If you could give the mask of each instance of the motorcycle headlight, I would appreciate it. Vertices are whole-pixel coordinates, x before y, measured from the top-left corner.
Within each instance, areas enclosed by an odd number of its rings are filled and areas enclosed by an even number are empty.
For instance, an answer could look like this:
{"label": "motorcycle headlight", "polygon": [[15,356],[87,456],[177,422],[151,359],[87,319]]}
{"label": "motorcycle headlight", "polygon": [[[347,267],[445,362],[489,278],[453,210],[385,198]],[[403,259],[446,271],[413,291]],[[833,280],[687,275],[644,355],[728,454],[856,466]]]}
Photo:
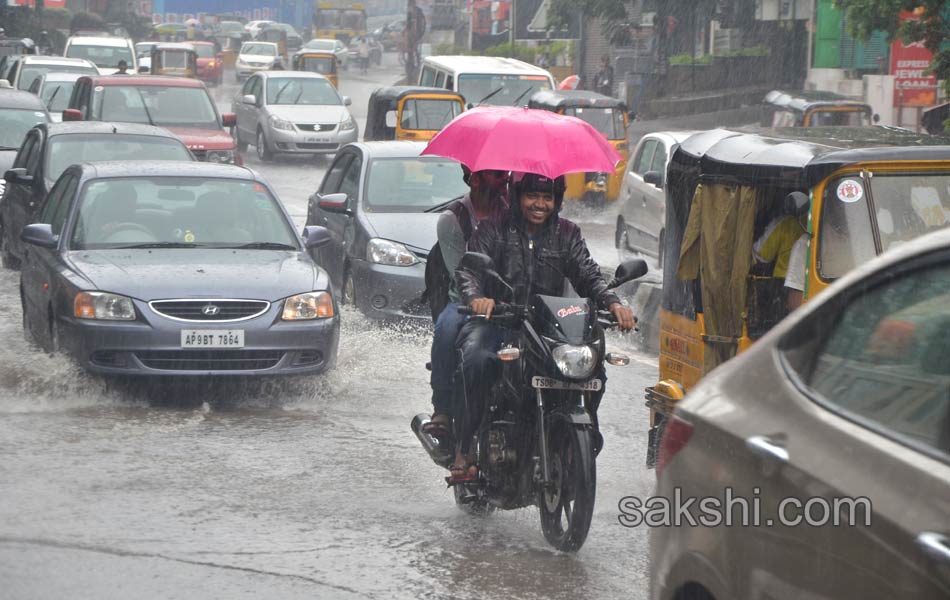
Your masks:
{"label": "motorcycle headlight", "polygon": [[295,128],[291,122],[281,118],[276,115],[271,115],[268,120],[270,126],[275,129],[282,130],[293,131]]}
{"label": "motorcycle headlight", "polygon": [[367,245],[367,255],[369,260],[374,263],[393,266],[411,266],[420,262],[418,258],[404,245],[400,243],[376,238],[369,241]]}
{"label": "motorcycle headlight", "polygon": [[332,298],[328,292],[323,291],[300,294],[290,297],[285,300],[282,319],[286,321],[309,320],[333,317],[334,313]]}
{"label": "motorcycle headlight", "polygon": [[131,298],[115,294],[103,292],[80,292],[74,298],[74,317],[84,319],[113,320],[135,320],[136,316]]}
{"label": "motorcycle headlight", "polygon": [[572,378],[583,378],[589,376],[593,371],[596,366],[596,353],[592,347],[588,345],[578,346],[563,344],[552,349],[552,355],[556,365],[560,372],[566,376]]}
{"label": "motorcycle headlight", "polygon": [[352,116],[349,116],[341,122],[340,127],[340,131],[350,131],[356,128],[357,125],[355,121]]}
{"label": "motorcycle headlight", "polygon": [[207,161],[215,163],[234,163],[235,159],[234,151],[230,150],[217,150],[207,152]]}

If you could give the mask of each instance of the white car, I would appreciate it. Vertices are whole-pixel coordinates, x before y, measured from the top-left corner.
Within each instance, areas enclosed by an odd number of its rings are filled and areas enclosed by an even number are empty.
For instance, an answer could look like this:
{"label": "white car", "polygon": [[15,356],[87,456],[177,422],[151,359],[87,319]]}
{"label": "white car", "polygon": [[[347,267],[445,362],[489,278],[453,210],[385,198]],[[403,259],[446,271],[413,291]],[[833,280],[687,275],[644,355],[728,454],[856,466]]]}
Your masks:
{"label": "white car", "polygon": [[110,37],[95,37],[76,36],[68,38],[63,55],[72,58],[82,58],[90,61],[96,65],[102,75],[112,75],[118,71],[118,63],[123,60],[127,63],[128,73],[133,74],[137,73],[138,65],[134,48],[132,42],[128,38]]}
{"label": "white car", "polygon": [[70,58],[34,55],[23,55],[12,64],[6,75],[7,79],[14,88],[26,91],[30,89],[36,79],[47,73],[54,72],[77,73],[84,75],[99,75],[100,71],[92,62],[79,58]]}
{"label": "white car", "polygon": [[324,52],[333,53],[337,58],[338,63],[341,68],[346,69],[348,65],[349,52],[346,45],[342,41],[337,39],[321,38],[315,38],[304,44],[302,50],[314,50]]}
{"label": "white car", "polygon": [[248,22],[245,26],[245,31],[249,33],[253,39],[256,37],[264,26],[275,23],[274,21],[268,20],[257,20]]}
{"label": "white car", "polygon": [[66,109],[77,80],[83,75],[79,73],[65,73],[49,72],[36,79],[29,89],[30,92],[39,96],[48,109],[53,122],[62,122],[62,111]]}
{"label": "white car", "polygon": [[615,244],[620,250],[631,250],[657,258],[659,265],[663,264],[662,250],[666,215],[665,189],[667,168],[675,146],[695,132],[658,132],[648,134],[641,138],[628,164],[628,170],[624,177],[619,197],[620,212],[617,218]]}
{"label": "white car", "polygon": [[248,77],[259,71],[264,71],[276,68],[280,69],[284,68],[283,61],[279,53],[279,49],[277,43],[250,41],[242,45],[235,63],[235,78],[237,82],[241,82]]}
{"label": "white car", "polygon": [[150,73],[151,69],[151,50],[161,42],[139,42],[134,45],[138,67],[137,72],[142,73]]}

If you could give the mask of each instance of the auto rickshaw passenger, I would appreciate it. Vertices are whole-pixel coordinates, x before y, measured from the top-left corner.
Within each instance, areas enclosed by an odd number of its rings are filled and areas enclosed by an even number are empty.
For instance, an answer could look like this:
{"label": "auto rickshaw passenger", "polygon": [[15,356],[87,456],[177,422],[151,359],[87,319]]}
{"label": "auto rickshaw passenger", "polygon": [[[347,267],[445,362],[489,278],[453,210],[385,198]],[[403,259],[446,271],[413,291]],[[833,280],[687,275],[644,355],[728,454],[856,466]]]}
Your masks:
{"label": "auto rickshaw passenger", "polygon": [[[799,307],[804,286],[804,263],[790,265],[794,246],[807,245],[807,224],[808,198],[804,193],[796,191],[787,195],[785,205],[785,214],[771,221],[753,247],[753,253],[756,261],[761,264],[774,263],[771,275],[773,279],[780,279],[785,282],[786,294],[786,307],[789,311]],[[795,271],[789,279],[790,268],[794,268]],[[802,260],[803,256],[796,256],[796,261]]]}

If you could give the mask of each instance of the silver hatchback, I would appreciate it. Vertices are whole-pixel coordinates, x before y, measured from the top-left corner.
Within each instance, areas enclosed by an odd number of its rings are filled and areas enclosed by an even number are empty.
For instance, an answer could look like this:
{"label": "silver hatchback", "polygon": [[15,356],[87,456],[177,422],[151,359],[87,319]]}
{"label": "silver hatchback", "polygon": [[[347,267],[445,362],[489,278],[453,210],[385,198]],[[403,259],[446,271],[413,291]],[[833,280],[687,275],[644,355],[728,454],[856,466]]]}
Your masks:
{"label": "silver hatchback", "polygon": [[358,140],[359,134],[357,123],[347,108],[351,103],[348,97],[340,95],[330,81],[321,75],[309,72],[278,71],[257,73],[247,80],[231,106],[238,119],[233,134],[242,152],[251,144],[255,145],[260,160],[268,161],[277,153],[312,154],[333,154],[344,145]]}

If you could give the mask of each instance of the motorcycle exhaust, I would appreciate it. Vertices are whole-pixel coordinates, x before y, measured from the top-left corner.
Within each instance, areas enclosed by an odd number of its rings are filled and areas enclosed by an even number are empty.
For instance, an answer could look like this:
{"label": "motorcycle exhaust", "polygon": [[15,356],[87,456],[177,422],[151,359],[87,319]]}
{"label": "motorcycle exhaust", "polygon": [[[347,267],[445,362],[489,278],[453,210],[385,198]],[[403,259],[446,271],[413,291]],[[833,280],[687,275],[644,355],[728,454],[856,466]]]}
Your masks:
{"label": "motorcycle exhaust", "polygon": [[430,421],[429,415],[424,414],[418,414],[411,420],[411,429],[433,461],[442,468],[447,468],[453,463],[455,456],[454,448],[443,446],[438,439],[422,431],[423,426]]}

